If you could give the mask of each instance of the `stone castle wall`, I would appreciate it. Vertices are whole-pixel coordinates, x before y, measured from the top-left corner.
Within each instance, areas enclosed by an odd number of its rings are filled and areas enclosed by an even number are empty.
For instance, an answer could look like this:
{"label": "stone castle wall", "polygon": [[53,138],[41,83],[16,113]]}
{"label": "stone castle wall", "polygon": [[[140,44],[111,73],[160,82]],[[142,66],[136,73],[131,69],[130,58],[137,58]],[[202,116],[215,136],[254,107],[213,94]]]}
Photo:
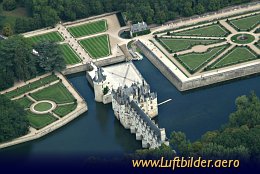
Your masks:
{"label": "stone castle wall", "polygon": [[167,66],[165,66],[163,62],[149,49],[141,42],[137,40],[137,45],[141,50],[144,55],[148,58],[153,65],[157,67],[164,76],[175,86],[178,90],[183,91],[189,90],[213,84],[235,79],[258,73],[260,73],[260,62],[246,66],[234,69],[226,70],[226,71],[213,74],[209,75],[205,75],[202,77],[195,78],[185,81],[180,80]]}

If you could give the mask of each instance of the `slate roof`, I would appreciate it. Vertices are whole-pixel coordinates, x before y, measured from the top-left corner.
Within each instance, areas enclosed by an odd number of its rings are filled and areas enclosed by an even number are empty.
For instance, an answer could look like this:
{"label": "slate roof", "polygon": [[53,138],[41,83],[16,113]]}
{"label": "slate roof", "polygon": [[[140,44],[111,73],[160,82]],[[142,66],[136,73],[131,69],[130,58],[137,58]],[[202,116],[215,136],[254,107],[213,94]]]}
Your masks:
{"label": "slate roof", "polygon": [[95,73],[95,78],[94,76],[93,81],[99,83],[106,80],[106,76],[102,73],[104,73],[104,70],[102,68],[98,67],[96,72]]}

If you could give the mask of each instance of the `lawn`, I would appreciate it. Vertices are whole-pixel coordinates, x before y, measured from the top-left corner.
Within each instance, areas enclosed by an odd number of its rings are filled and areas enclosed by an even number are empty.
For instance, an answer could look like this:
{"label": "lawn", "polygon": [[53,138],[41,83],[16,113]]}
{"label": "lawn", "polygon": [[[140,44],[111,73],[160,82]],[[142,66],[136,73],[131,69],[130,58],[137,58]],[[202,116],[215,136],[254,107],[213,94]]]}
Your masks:
{"label": "lawn", "polygon": [[243,18],[233,20],[229,21],[236,27],[241,30],[246,30],[250,29],[255,26],[260,23],[260,14],[255,15],[251,16],[250,16]]}
{"label": "lawn", "polygon": [[78,104],[70,104],[68,105],[58,106],[53,112],[59,116],[61,117],[65,116],[76,109],[77,105]]}
{"label": "lawn", "polygon": [[9,98],[13,98],[21,95],[25,93],[38,88],[42,86],[50,83],[59,79],[56,75],[50,75],[41,79],[31,83],[23,86],[7,93],[5,95]]}
{"label": "lawn", "polygon": [[64,57],[66,64],[70,65],[80,63],[81,61],[80,57],[77,54],[68,44],[61,44],[63,45],[59,45],[59,47]]}
{"label": "lawn", "polygon": [[248,49],[249,48],[243,47],[235,47],[230,53],[226,55],[218,61],[213,65],[212,64],[211,69],[219,68],[222,67],[239,63],[245,62],[250,60],[257,59],[257,56]]}
{"label": "lawn", "polygon": [[39,112],[50,110],[52,108],[52,104],[47,102],[41,102],[43,103],[39,103],[34,106],[34,109],[37,111],[41,111]]}
{"label": "lawn", "polygon": [[198,36],[211,37],[213,36],[218,37],[222,37],[227,35],[228,33],[221,25],[217,24],[212,24],[214,25],[204,26],[199,28],[191,29],[184,31],[173,33],[173,35],[190,36]]}
{"label": "lawn", "polygon": [[49,32],[49,33],[38,35],[30,37],[27,38],[34,44],[44,41],[59,42],[63,41],[65,39],[57,32]]}
{"label": "lawn", "polygon": [[26,97],[22,97],[24,98],[21,98],[17,100],[14,101],[18,103],[24,108],[29,108],[33,102],[29,99]]}
{"label": "lawn", "polygon": [[204,53],[191,53],[183,55],[178,56],[178,60],[179,60],[185,64],[189,69],[190,70],[195,71],[199,69],[204,63],[208,62],[214,58],[217,55],[221,52],[226,48],[226,45],[218,47],[217,47],[210,49],[206,52]]}
{"label": "lawn", "polygon": [[109,56],[111,53],[110,46],[109,37],[106,33],[105,35],[101,35],[99,36],[93,37],[86,39],[80,41],[81,46],[85,49],[92,58],[96,59]]}
{"label": "lawn", "polygon": [[172,39],[164,38],[159,40],[161,41],[164,47],[168,48],[168,50],[173,50],[171,51],[176,52],[189,49],[193,46],[198,45],[208,45],[210,44],[222,42],[222,40],[213,40],[195,39],[178,39],[170,38]]}
{"label": "lawn", "polygon": [[73,96],[61,82],[58,83],[53,85],[36,92],[30,94],[34,99],[38,101],[45,100],[50,100],[56,102],[58,104],[74,102],[74,100],[75,100]]}
{"label": "lawn", "polygon": [[68,30],[74,37],[78,37],[91,35],[99,33],[104,32],[107,30],[107,24],[106,20],[100,20],[98,21],[92,22],[81,25],[68,28]]}
{"label": "lawn", "polygon": [[52,123],[57,120],[57,119],[50,114],[44,114],[40,115],[34,114],[28,111],[27,114],[27,116],[29,120],[31,126],[37,129],[40,129]]}

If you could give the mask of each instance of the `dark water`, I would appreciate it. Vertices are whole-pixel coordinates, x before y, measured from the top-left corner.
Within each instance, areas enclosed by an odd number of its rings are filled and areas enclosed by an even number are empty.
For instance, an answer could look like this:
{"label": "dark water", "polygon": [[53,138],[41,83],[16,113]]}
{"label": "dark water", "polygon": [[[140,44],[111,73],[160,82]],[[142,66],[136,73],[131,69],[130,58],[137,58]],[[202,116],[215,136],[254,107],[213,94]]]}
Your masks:
{"label": "dark water", "polygon": [[[103,105],[94,102],[94,96],[92,88],[88,84],[84,74],[77,74],[77,75],[67,77],[75,87],[86,100],[89,108],[88,112],[84,114],[64,127],[40,139],[5,149],[0,150],[0,158],[6,156],[10,157],[14,156],[18,156],[25,160],[31,160],[42,155],[65,156],[85,155],[112,154],[121,154],[127,152],[131,152],[141,147],[140,141],[136,141],[134,136],[129,131],[124,129],[114,117],[111,107],[111,105]],[[168,137],[171,131],[184,131],[189,139],[194,140],[198,138],[204,133],[209,130],[213,130],[218,128],[228,120],[228,114],[235,110],[235,106],[234,102],[236,97],[241,95],[248,94],[252,89],[258,94],[260,94],[260,77],[254,77],[204,89],[184,93],[180,93],[147,59],[135,63],[137,67],[151,86],[152,91],[158,92],[158,101],[161,102],[170,98],[174,100],[163,105],[159,106],[159,115],[156,119],[160,127],[166,128]]]}

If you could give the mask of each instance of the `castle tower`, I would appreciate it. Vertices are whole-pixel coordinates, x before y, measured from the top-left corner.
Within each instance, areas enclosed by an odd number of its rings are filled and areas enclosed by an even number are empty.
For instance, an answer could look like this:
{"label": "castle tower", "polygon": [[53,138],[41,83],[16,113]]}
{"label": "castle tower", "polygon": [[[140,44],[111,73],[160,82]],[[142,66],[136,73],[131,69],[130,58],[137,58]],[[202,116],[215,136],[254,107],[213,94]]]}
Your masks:
{"label": "castle tower", "polygon": [[105,74],[104,76],[104,72],[102,68],[98,67],[97,66],[97,71],[95,73],[95,77],[93,79],[94,90],[95,96],[95,101],[99,102],[103,102],[103,98],[104,94],[103,92],[107,85],[106,76]]}

